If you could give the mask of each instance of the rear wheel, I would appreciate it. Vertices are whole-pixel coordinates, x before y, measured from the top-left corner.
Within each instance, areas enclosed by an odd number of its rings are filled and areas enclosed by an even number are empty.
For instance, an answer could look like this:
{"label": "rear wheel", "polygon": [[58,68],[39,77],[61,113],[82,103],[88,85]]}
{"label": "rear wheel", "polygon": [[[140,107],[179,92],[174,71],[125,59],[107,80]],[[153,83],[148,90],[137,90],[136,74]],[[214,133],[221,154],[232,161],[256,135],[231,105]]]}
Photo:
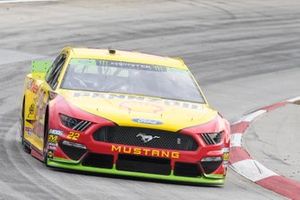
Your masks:
{"label": "rear wheel", "polygon": [[30,154],[31,152],[30,144],[26,141],[24,137],[25,129],[25,96],[23,99],[22,109],[21,124],[21,141],[23,148],[23,149],[25,152]]}

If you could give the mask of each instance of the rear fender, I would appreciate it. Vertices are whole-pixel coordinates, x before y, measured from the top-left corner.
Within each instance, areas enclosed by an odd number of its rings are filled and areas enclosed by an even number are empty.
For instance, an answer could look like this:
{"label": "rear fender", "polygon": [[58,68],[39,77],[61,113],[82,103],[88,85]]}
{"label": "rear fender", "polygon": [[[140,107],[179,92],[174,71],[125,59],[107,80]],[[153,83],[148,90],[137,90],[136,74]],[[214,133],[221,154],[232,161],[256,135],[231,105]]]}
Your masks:
{"label": "rear fender", "polygon": [[27,75],[25,80],[24,95],[25,102],[24,107],[24,115],[25,121],[32,121],[36,120],[37,106],[37,94],[39,90],[40,86],[43,81],[45,81],[46,74],[50,68],[52,64],[52,62],[48,60],[33,60],[32,62],[31,69],[31,73]]}

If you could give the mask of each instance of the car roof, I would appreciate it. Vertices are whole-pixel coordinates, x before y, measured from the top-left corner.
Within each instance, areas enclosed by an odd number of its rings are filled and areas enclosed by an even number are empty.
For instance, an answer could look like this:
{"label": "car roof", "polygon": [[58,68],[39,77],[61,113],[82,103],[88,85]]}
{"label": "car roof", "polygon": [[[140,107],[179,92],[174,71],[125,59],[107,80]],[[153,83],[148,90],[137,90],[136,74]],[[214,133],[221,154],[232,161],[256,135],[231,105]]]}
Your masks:
{"label": "car roof", "polygon": [[105,49],[83,48],[77,48],[67,47],[62,51],[67,51],[71,57],[72,58],[98,59],[110,60],[128,62],[137,63],[148,64],[164,66],[176,68],[181,69],[188,69],[181,58],[173,58],[169,57],[159,56],[148,54],[137,52],[128,51],[114,50]]}

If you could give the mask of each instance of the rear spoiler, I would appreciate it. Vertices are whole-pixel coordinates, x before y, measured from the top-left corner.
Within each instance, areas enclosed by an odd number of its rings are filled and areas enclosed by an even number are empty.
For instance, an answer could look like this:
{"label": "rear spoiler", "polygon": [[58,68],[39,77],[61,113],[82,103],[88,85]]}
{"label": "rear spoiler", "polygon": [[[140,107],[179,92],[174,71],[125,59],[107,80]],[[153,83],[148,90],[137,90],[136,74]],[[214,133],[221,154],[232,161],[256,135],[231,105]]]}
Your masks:
{"label": "rear spoiler", "polygon": [[32,76],[38,79],[44,79],[46,75],[46,74],[51,66],[52,65],[52,61],[50,60],[33,60],[31,66],[31,70]]}

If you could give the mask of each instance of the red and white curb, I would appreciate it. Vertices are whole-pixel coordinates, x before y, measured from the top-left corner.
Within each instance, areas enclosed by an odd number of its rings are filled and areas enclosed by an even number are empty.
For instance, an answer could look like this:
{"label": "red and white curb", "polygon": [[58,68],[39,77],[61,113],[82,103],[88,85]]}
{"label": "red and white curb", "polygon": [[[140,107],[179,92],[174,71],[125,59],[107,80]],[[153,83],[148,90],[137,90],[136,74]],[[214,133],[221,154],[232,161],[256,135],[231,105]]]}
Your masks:
{"label": "red and white curb", "polygon": [[230,167],[239,174],[243,176],[249,180],[261,186],[277,193],[285,197],[295,200],[300,200],[300,182],[295,181],[285,177],[281,176],[269,169],[264,166],[259,162],[253,159],[249,153],[242,146],[242,139],[243,135],[246,131],[253,120],[262,115],[273,110],[291,103],[295,103],[300,101],[300,96],[298,97],[281,102],[259,109],[248,114],[244,116],[239,120],[231,124],[231,136],[230,159]]}

